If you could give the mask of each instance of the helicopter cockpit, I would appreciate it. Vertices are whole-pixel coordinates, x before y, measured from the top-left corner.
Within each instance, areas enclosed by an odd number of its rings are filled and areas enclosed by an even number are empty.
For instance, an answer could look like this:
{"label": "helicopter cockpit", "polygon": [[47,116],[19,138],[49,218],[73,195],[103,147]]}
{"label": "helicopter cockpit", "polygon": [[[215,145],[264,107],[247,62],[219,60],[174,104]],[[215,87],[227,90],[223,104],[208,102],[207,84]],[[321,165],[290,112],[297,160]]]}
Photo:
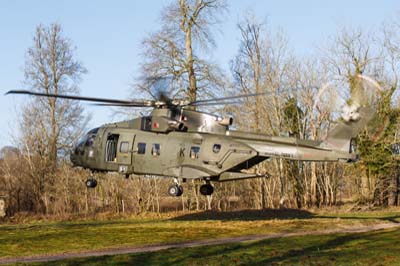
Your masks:
{"label": "helicopter cockpit", "polygon": [[72,154],[71,155],[71,161],[75,166],[79,166],[82,158],[85,154],[87,152],[89,153],[88,156],[90,157],[90,151],[94,152],[90,149],[93,145],[95,139],[99,129],[98,127],[93,129],[92,129],[79,140],[76,145]]}

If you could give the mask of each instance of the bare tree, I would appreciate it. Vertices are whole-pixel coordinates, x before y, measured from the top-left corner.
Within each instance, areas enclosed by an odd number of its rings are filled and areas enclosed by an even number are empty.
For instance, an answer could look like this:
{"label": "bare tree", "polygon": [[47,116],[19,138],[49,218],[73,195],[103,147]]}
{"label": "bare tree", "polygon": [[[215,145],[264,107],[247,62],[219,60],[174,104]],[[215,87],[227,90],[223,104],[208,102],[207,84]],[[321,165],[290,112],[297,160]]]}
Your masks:
{"label": "bare tree", "polygon": [[[363,172],[360,167],[359,181],[357,179],[359,200],[380,204],[389,204],[390,195],[397,194],[398,188],[396,173],[398,163],[394,161],[390,150],[395,138],[398,125],[398,111],[393,108],[393,98],[398,86],[399,57],[395,25],[390,26],[386,25],[382,29],[383,34],[356,29],[342,28],[338,34],[327,57],[329,62],[331,73],[342,76],[352,91],[357,85],[358,75],[367,75],[377,80],[382,90],[376,98],[374,105],[379,116],[372,121],[373,126],[358,137],[359,150],[362,156]],[[394,185],[396,193],[390,193]]]}
{"label": "bare tree", "polygon": [[224,87],[224,77],[223,73],[217,65],[209,60],[206,55],[215,45],[213,37],[214,29],[227,9],[227,6],[224,0],[175,0],[174,2],[162,10],[161,18],[162,28],[157,32],[150,34],[143,42],[144,51],[142,55],[144,60],[141,66],[141,75],[139,79],[139,88],[147,92],[154,82],[162,78],[168,78],[170,93],[174,96],[179,95],[187,98],[192,101],[196,100],[200,93],[210,93],[211,90],[218,90]]}
{"label": "bare tree", "polygon": [[[33,41],[34,43],[32,47],[28,49],[25,66],[25,82],[34,90],[49,93],[60,94],[64,93],[77,94],[80,92],[77,85],[81,78],[87,71],[80,62],[74,59],[74,51],[76,49],[72,46],[71,41],[63,36],[60,24],[53,24],[48,27],[40,25],[36,28],[36,32]],[[37,134],[36,138],[41,138],[47,149],[47,153],[51,162],[56,161],[59,153],[68,149],[80,134],[84,124],[83,108],[78,103],[66,100],[51,98],[34,98],[25,108],[23,113],[24,117],[23,122],[27,122],[31,125],[22,124],[23,129],[31,136]],[[29,138],[22,138],[25,140]]]}
{"label": "bare tree", "polygon": [[[240,93],[266,93],[266,95],[245,100],[245,107],[235,111],[236,116],[243,117],[241,127],[248,130],[274,135],[278,135],[285,131],[289,130],[285,124],[284,118],[285,104],[294,91],[291,90],[294,86],[296,78],[296,71],[297,63],[294,57],[290,55],[287,41],[284,34],[280,31],[273,32],[268,28],[266,24],[261,22],[250,13],[238,25],[239,30],[241,37],[239,50],[237,55],[232,62],[232,70],[234,78],[234,83],[236,90]],[[273,161],[267,165],[260,166],[256,171],[264,172],[269,171],[271,178],[267,181],[263,179],[254,181],[248,181],[251,188],[255,193],[255,198],[254,202],[258,202],[258,207],[275,206],[280,204],[273,201],[279,197],[283,202],[287,195],[288,182],[284,173],[284,165],[281,159]]]}
{"label": "bare tree", "polygon": [[[21,136],[21,145],[30,168],[32,177],[35,181],[37,195],[44,203],[43,197],[46,186],[51,185],[48,181],[55,182],[50,177],[55,173],[58,157],[67,155],[72,145],[82,133],[86,121],[82,106],[76,102],[52,98],[33,98],[23,108],[20,122]],[[87,72],[80,62],[74,58],[74,49],[70,41],[63,36],[61,26],[57,24],[53,24],[48,27],[40,25],[36,29],[32,47],[27,50],[25,68],[25,83],[33,90],[48,93],[60,94],[64,93],[75,94],[80,93],[77,85],[83,74]]]}

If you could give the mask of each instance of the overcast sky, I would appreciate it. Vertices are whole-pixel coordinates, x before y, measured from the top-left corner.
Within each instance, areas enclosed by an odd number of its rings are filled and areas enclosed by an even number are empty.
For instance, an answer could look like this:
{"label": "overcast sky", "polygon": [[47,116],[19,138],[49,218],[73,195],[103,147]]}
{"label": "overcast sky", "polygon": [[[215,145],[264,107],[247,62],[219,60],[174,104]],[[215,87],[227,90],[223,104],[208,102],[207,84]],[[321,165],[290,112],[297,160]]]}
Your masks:
{"label": "overcast sky", "polygon": [[[71,39],[77,49],[76,56],[89,71],[80,85],[82,95],[102,97],[125,98],[130,95],[130,85],[137,74],[137,68],[140,61],[141,43],[146,34],[159,29],[159,15],[162,8],[172,1],[164,0],[135,1],[131,0],[121,1],[43,0],[39,1],[24,0],[0,0],[0,92],[0,126],[0,147],[13,144],[12,137],[18,133],[17,121],[18,106],[27,101],[27,96],[2,96],[7,90],[23,88],[23,72],[25,53],[31,45],[35,27],[39,24],[47,25],[55,21],[62,25],[65,36]],[[398,1],[380,0],[339,0],[333,1],[307,0],[297,1],[282,0],[278,1],[268,0],[229,0],[229,13],[224,17],[220,34],[216,36],[217,48],[212,56],[225,70],[229,71],[229,62],[235,55],[238,49],[239,36],[236,25],[246,11],[253,11],[258,18],[268,20],[272,28],[282,27],[290,42],[290,46],[297,55],[305,56],[315,51],[315,47],[327,42],[328,37],[334,35],[338,27],[346,25],[368,29],[378,28],[381,23],[400,15],[400,5]],[[93,116],[91,127],[124,118],[112,117],[111,109],[84,105]]]}

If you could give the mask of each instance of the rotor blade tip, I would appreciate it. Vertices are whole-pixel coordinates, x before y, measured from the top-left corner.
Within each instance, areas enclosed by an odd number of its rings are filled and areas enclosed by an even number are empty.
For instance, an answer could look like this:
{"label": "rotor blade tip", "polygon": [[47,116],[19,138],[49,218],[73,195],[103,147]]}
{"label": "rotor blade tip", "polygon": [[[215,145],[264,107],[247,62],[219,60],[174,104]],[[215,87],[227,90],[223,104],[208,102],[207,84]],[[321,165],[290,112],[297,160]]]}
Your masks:
{"label": "rotor blade tip", "polygon": [[29,94],[29,91],[23,90],[10,90],[6,92],[5,95],[14,94]]}

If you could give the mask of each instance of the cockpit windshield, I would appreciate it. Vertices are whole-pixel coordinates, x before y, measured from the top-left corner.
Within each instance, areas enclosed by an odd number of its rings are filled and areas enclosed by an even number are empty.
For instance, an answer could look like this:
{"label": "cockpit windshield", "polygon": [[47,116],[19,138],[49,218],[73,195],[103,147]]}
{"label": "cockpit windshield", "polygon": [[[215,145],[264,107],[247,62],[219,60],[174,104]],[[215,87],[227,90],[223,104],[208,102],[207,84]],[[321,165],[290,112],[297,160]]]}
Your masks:
{"label": "cockpit windshield", "polygon": [[98,133],[99,127],[95,128],[94,128],[90,130],[87,134],[87,135],[94,134],[96,135]]}
{"label": "cockpit windshield", "polygon": [[91,130],[79,140],[76,146],[75,150],[75,154],[79,154],[79,153],[83,152],[83,146],[89,147],[93,146],[96,135],[99,129],[100,128],[95,128]]}

